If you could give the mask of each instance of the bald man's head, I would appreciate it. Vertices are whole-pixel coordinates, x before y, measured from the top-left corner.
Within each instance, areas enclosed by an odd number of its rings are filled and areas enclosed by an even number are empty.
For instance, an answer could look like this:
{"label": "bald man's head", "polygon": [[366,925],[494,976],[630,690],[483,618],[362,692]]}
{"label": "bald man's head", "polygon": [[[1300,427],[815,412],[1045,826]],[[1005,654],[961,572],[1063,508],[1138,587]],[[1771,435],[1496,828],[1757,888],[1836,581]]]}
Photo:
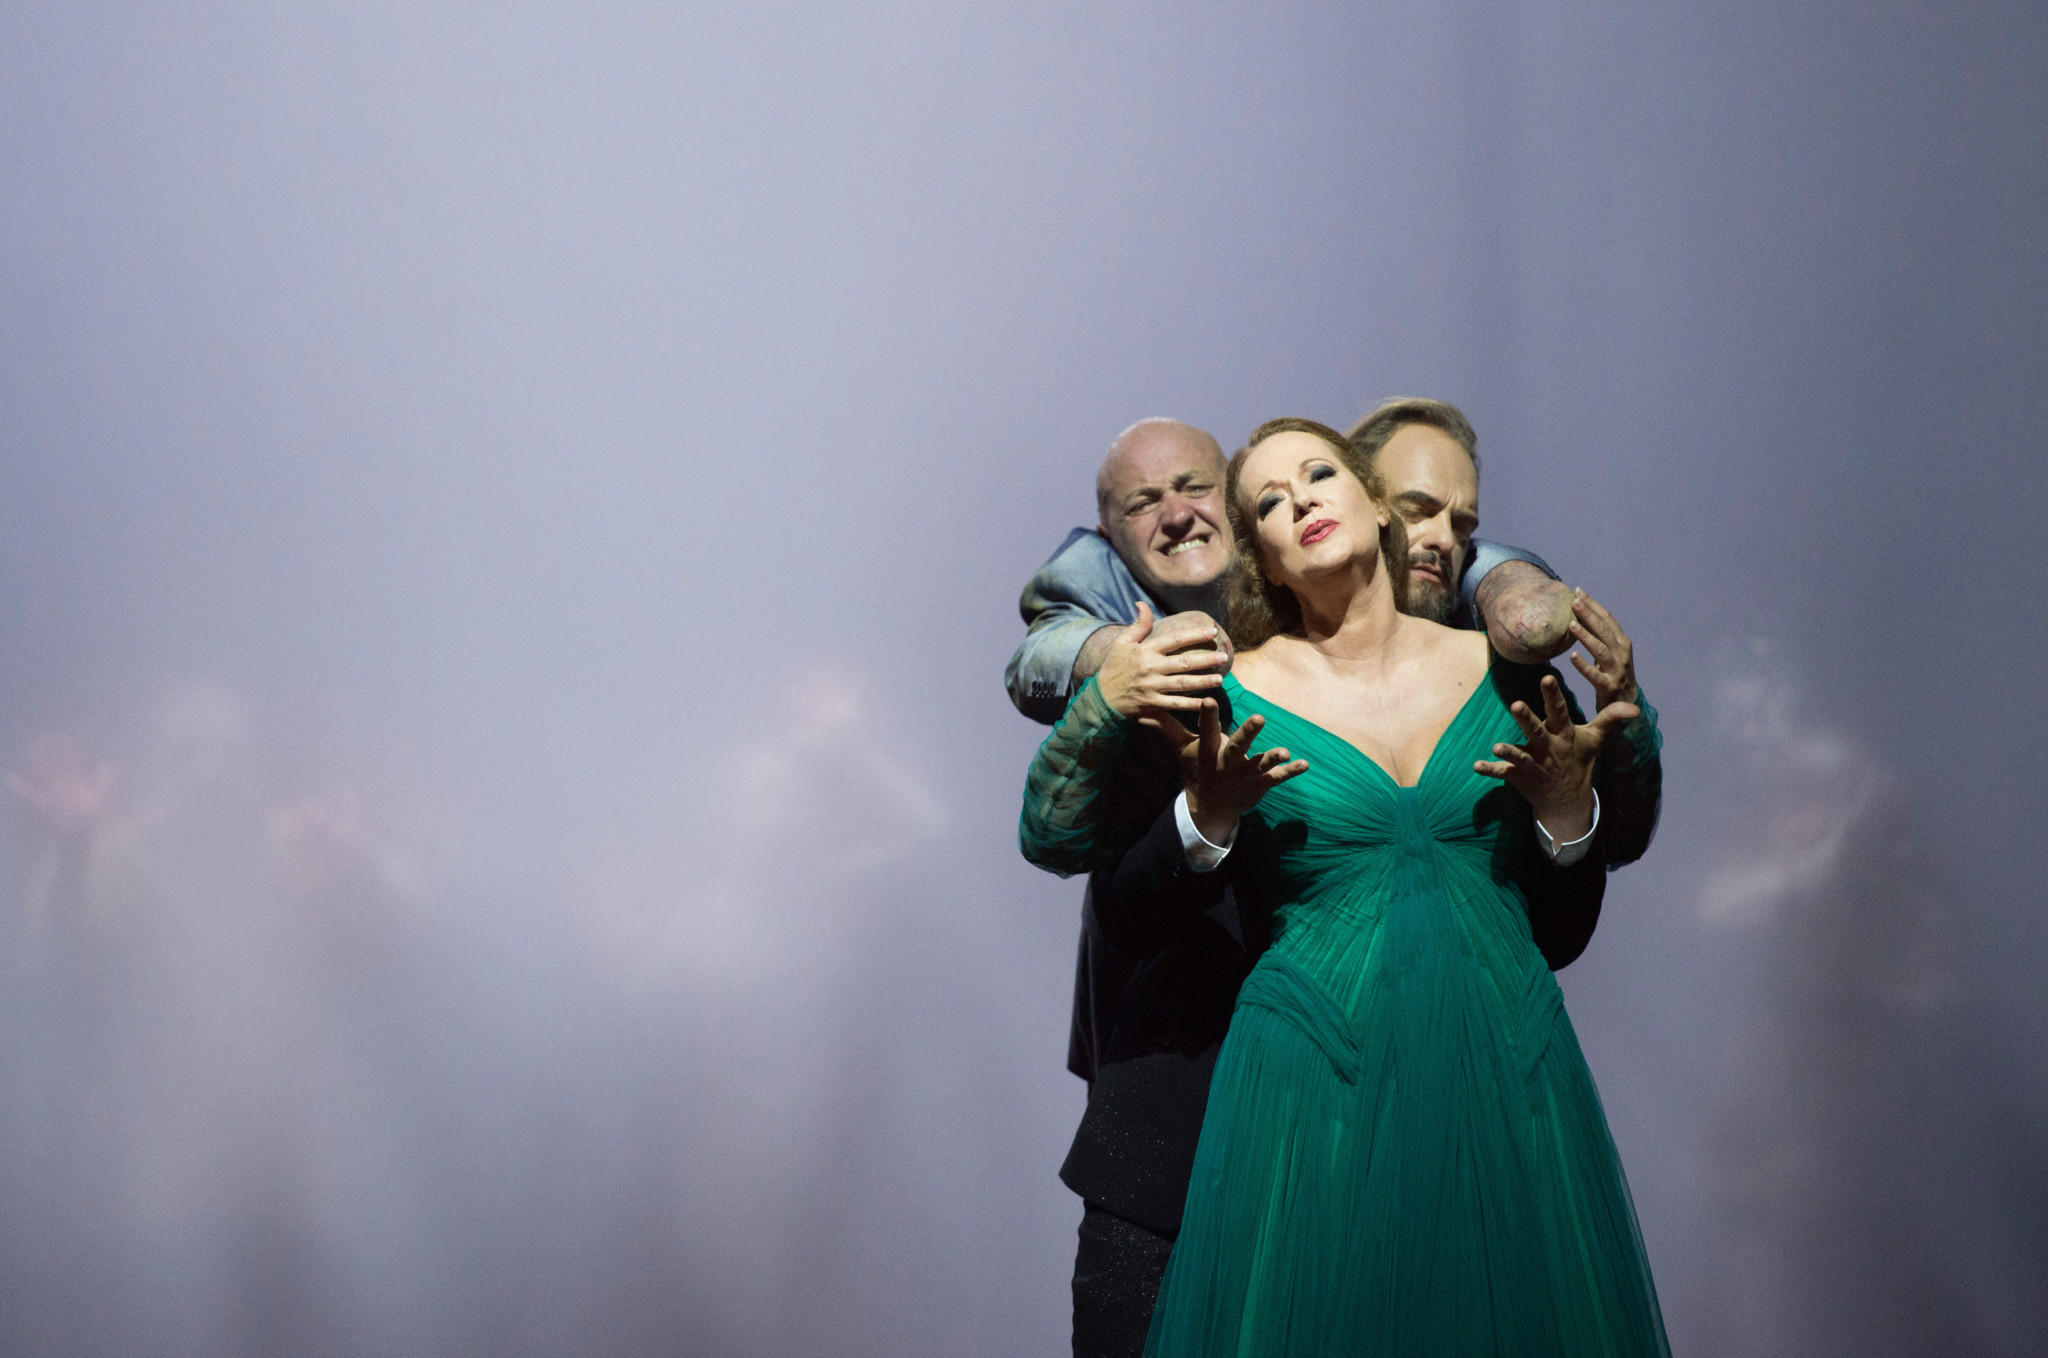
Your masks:
{"label": "bald man's head", "polygon": [[1211,588],[1230,565],[1232,543],[1221,497],[1226,460],[1210,434],[1177,420],[1156,417],[1138,421],[1114,439],[1096,480],[1101,528],[1141,584],[1167,607],[1186,607],[1191,594]]}

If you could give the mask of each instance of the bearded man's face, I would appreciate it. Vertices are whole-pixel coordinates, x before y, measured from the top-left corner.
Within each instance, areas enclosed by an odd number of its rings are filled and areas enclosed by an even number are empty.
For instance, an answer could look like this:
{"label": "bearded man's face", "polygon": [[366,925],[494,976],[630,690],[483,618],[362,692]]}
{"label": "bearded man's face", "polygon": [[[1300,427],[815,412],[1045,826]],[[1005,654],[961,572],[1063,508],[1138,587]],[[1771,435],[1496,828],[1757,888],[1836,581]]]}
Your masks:
{"label": "bearded man's face", "polygon": [[1399,428],[1377,454],[1376,463],[1391,505],[1406,529],[1409,567],[1405,613],[1444,623],[1453,613],[1472,535],[1478,525],[1478,475],[1471,456],[1451,435],[1431,425],[1411,424]]}

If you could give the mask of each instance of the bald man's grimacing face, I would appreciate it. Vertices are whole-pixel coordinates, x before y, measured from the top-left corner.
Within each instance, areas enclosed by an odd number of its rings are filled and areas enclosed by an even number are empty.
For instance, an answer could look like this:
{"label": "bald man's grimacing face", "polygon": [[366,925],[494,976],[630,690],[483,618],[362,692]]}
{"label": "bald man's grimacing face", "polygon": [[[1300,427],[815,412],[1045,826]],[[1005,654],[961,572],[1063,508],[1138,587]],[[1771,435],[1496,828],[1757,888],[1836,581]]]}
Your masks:
{"label": "bald man's grimacing face", "polygon": [[1226,466],[1220,447],[1204,432],[1174,421],[1145,421],[1120,436],[1103,465],[1097,482],[1102,530],[1141,584],[1170,608],[1184,607],[1188,593],[1212,587],[1230,565],[1232,544],[1221,494]]}

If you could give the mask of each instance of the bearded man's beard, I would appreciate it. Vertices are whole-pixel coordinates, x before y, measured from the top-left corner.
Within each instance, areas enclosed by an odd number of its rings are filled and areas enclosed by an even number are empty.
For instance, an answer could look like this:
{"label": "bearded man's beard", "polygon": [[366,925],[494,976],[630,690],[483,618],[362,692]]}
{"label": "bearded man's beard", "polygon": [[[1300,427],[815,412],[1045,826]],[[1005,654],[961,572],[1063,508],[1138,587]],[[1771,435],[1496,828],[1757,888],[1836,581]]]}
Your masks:
{"label": "bearded man's beard", "polygon": [[[1402,611],[1412,616],[1440,623],[1448,623],[1458,602],[1454,588],[1415,574],[1412,569],[1408,572],[1406,596]],[[1439,554],[1432,551],[1416,551],[1409,556],[1410,566],[1421,565],[1432,566],[1440,572],[1448,574],[1450,564]]]}

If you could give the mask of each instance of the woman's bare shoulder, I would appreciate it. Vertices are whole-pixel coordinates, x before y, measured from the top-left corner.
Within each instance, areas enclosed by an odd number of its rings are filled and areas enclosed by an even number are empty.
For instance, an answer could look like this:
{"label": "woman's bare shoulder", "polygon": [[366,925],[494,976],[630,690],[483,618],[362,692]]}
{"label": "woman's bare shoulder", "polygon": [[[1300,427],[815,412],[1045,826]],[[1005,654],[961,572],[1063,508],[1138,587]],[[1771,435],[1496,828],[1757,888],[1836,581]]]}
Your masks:
{"label": "woman's bare shoulder", "polygon": [[1241,682],[1249,682],[1250,686],[1256,687],[1256,679],[1263,675],[1270,676],[1277,665],[1284,665],[1284,658],[1279,654],[1283,648],[1277,644],[1284,639],[1275,636],[1250,649],[1236,653],[1232,659],[1230,673]]}
{"label": "woman's bare shoulder", "polygon": [[1454,628],[1425,619],[1409,618],[1407,622],[1412,626],[1418,649],[1429,664],[1470,679],[1484,674],[1490,664],[1491,648],[1485,632]]}

